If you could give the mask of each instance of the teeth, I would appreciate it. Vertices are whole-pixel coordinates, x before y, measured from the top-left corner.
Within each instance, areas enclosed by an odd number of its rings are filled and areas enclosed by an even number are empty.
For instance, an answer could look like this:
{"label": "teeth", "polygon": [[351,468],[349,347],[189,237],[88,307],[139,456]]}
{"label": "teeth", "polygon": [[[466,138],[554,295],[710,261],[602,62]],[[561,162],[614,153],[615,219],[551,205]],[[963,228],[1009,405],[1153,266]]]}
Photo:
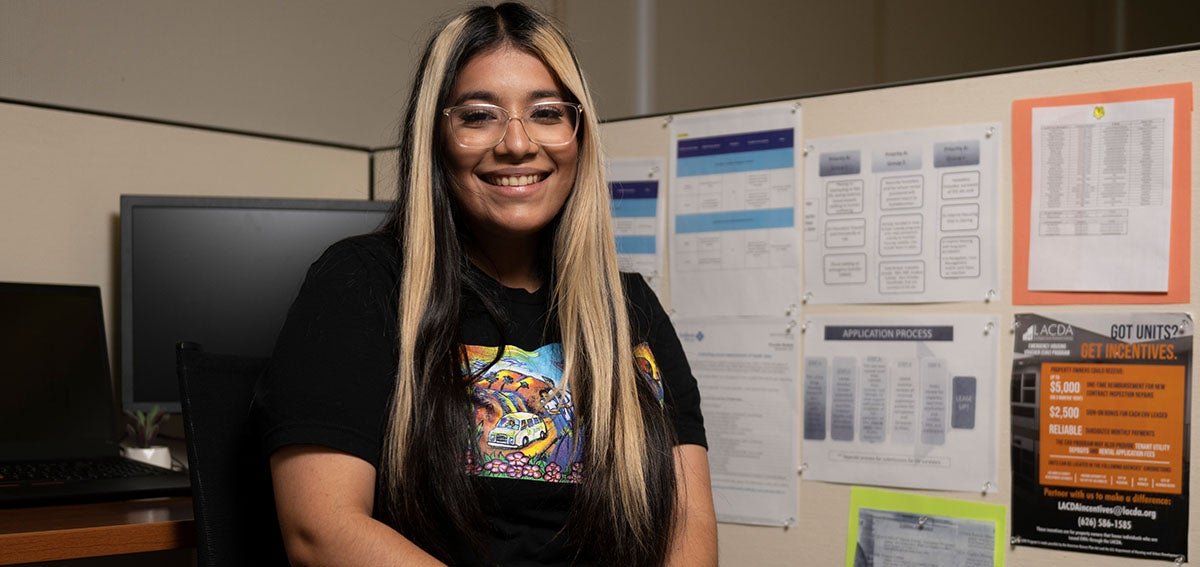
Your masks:
{"label": "teeth", "polygon": [[490,181],[492,184],[500,186],[523,186],[533,184],[539,180],[539,176],[535,175],[527,175],[523,176],[493,177]]}

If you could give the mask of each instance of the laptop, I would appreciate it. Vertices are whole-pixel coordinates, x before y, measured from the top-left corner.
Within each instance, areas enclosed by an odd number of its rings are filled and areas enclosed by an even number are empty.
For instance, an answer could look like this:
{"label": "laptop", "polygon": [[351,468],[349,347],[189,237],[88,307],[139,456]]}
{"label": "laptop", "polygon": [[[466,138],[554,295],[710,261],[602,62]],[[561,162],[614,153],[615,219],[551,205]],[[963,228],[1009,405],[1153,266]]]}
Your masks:
{"label": "laptop", "polygon": [[187,471],[173,471],[121,458],[117,405],[112,386],[100,292],[97,286],[0,283],[0,508],[190,494]]}

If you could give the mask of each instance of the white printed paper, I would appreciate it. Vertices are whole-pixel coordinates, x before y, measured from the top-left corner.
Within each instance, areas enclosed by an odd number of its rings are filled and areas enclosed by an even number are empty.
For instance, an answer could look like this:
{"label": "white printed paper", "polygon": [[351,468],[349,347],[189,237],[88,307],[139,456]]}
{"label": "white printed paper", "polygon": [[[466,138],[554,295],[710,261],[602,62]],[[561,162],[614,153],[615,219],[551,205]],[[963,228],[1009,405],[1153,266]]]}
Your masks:
{"label": "white printed paper", "polygon": [[996,485],[995,388],[997,321],[993,315],[911,317],[815,317],[808,322],[804,340],[802,448],[805,479],[912,488],[979,491]]}
{"label": "white printed paper", "polygon": [[996,229],[996,183],[1000,124],[975,124],[954,127],[810,140],[806,163],[804,203],[805,291],[809,303],[896,303],[982,300],[998,292]]}
{"label": "white printed paper", "polygon": [[790,103],[676,116],[671,124],[672,142],[671,227],[671,297],[673,309],[684,316],[781,316],[799,301],[799,235],[796,222],[798,149],[796,139],[800,124],[800,109]]}
{"label": "white printed paper", "polygon": [[618,258],[619,270],[640,273],[656,293],[661,297],[664,266],[662,254],[664,247],[666,218],[664,212],[665,192],[663,182],[666,164],[664,159],[615,159],[608,162],[608,182],[611,194],[611,208]]}
{"label": "white printed paper", "polygon": [[676,321],[676,329],[701,391],[714,500],[718,521],[764,525],[794,525],[798,507],[797,446],[797,330],[784,318],[705,318]]}
{"label": "white printed paper", "polygon": [[1034,108],[1032,112],[1032,189],[1030,205],[1028,289],[1051,291],[1167,292],[1168,288],[1171,217],[1171,181],[1173,146],[1173,98],[1108,104]]}

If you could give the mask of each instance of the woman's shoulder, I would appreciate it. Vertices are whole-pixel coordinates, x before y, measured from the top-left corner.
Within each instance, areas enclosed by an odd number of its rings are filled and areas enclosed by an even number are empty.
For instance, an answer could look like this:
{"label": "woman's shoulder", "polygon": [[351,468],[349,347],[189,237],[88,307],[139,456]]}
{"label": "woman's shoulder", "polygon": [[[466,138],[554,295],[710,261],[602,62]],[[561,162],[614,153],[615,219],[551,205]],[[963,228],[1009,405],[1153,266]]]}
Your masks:
{"label": "woman's shoulder", "polygon": [[310,282],[325,282],[337,286],[372,285],[372,282],[393,282],[398,279],[400,267],[400,246],[394,237],[381,233],[371,233],[345,238],[335,242],[327,247],[320,257],[314,261],[309,271],[308,278]]}
{"label": "woman's shoulder", "polygon": [[347,237],[335,242],[328,247],[323,255],[336,257],[347,256],[365,255],[386,258],[390,257],[399,258],[400,245],[396,238],[391,235],[381,232],[373,232],[365,234]]}
{"label": "woman's shoulder", "polygon": [[328,246],[314,265],[326,267],[341,266],[349,264],[357,264],[385,268],[394,266],[398,269],[400,258],[400,245],[392,235],[376,232],[344,238]]}
{"label": "woman's shoulder", "polygon": [[648,288],[644,278],[640,273],[634,272],[629,272],[621,271],[619,274],[621,281],[627,293],[633,290],[640,290],[640,288],[644,287]]}
{"label": "woman's shoulder", "polygon": [[633,272],[621,272],[620,275],[628,314],[636,343],[644,340],[667,316],[657,296],[641,274]]}
{"label": "woman's shoulder", "polygon": [[628,300],[631,304],[643,306],[648,303],[658,304],[657,296],[641,274],[636,272],[620,272],[620,276],[623,289]]}

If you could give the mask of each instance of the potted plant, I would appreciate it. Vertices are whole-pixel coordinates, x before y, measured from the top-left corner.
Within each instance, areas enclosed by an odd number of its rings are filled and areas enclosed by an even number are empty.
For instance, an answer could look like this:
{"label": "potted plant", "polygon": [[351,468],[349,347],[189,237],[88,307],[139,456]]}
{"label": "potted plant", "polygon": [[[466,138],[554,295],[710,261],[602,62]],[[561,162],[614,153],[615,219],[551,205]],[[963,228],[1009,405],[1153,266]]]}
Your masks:
{"label": "potted plant", "polygon": [[128,445],[124,449],[124,455],[129,458],[164,468],[171,468],[171,459],[169,447],[162,445],[155,445],[155,441],[159,433],[161,425],[171,417],[158,406],[154,406],[148,413],[140,410],[133,412],[125,409],[125,413],[129,420],[126,426],[126,436]]}

